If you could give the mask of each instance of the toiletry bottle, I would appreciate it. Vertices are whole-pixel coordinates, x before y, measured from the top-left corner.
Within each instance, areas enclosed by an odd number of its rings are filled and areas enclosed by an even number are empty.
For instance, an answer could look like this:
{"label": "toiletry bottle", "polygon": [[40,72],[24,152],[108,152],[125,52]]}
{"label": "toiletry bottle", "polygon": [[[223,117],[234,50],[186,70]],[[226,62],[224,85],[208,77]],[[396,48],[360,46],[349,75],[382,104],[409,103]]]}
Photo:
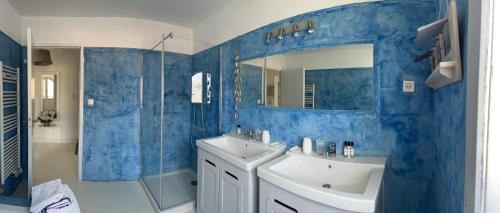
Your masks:
{"label": "toiletry bottle", "polygon": [[354,143],[353,141],[350,142],[351,144],[350,156],[353,157],[355,156],[355,152]]}
{"label": "toiletry bottle", "polygon": [[348,141],[344,141],[343,144],[343,155],[344,157],[348,157],[349,151]]}
{"label": "toiletry bottle", "polygon": [[265,144],[269,144],[270,140],[270,134],[268,130],[263,130],[262,135],[262,142]]}
{"label": "toiletry bottle", "polygon": [[325,145],[324,141],[320,138],[319,137],[316,141],[316,150],[318,155],[320,156],[324,154],[325,146]]}
{"label": "toiletry bottle", "polygon": [[241,126],[238,124],[236,127],[236,133],[238,136],[241,135]]}

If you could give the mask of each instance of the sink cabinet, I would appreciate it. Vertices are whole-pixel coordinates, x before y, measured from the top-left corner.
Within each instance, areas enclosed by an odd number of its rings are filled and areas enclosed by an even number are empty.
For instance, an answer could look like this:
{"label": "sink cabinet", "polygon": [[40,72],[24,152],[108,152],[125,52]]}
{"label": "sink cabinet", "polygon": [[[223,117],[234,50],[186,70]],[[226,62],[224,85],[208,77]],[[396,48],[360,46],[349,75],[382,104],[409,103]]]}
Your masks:
{"label": "sink cabinet", "polygon": [[201,149],[198,149],[198,176],[197,211],[201,213],[248,213],[257,212],[257,181],[256,168],[249,171],[242,170],[236,167],[216,156]]}
{"label": "sink cabinet", "polygon": [[353,212],[332,207],[307,199],[287,191],[264,180],[260,178],[259,193],[260,213],[300,213],[304,212],[327,213],[353,213]]}
{"label": "sink cabinet", "polygon": [[[354,213],[354,212],[325,205],[303,197],[272,184],[262,179],[259,179],[259,213],[300,213],[304,212],[327,213]],[[378,213],[383,212],[382,207],[382,198],[377,199],[377,208],[375,212]]]}

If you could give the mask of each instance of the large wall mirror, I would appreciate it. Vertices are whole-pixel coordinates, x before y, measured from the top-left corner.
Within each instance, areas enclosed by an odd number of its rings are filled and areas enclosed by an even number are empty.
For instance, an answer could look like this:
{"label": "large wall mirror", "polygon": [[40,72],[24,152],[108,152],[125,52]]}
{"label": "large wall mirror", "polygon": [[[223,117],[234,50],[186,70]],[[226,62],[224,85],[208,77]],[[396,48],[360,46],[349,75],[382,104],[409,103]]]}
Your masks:
{"label": "large wall mirror", "polygon": [[263,105],[270,107],[339,110],[349,110],[372,111],[374,107],[375,85],[375,76],[373,66],[373,44],[349,44],[351,45],[338,46],[269,56],[241,62],[241,75],[242,81],[241,90],[241,106],[256,106]]}

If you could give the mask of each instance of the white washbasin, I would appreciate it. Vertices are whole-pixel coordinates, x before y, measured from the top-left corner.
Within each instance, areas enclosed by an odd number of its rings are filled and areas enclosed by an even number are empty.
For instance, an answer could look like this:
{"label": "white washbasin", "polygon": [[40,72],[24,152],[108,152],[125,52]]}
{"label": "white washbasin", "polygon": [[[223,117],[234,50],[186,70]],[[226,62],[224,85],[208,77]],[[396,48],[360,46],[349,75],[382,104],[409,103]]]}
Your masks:
{"label": "white washbasin", "polygon": [[259,142],[253,141],[230,135],[225,135],[217,137],[197,140],[196,145],[200,148],[221,158],[244,170],[249,171],[266,162],[284,153],[286,148],[285,144],[280,144],[273,146]]}
{"label": "white washbasin", "polygon": [[258,176],[268,182],[295,194],[323,204],[329,206],[355,212],[374,212],[376,207],[377,199],[382,181],[386,158],[384,157],[365,157],[345,158],[341,157],[327,158],[298,153],[286,152],[288,153],[263,165],[258,168]]}

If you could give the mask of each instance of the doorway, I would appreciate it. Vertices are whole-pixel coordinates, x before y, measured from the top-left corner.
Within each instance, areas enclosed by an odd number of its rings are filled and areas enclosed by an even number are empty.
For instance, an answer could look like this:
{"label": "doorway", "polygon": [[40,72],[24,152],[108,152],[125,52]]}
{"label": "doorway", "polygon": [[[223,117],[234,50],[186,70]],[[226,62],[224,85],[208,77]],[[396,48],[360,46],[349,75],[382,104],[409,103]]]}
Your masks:
{"label": "doorway", "polygon": [[77,48],[35,47],[33,53],[33,70],[30,81],[31,91],[29,91],[33,122],[32,146],[33,168],[33,185],[37,185],[51,180],[59,178],[68,183],[76,182],[79,180],[78,173],[78,154],[79,126],[80,89],[81,48]]}

